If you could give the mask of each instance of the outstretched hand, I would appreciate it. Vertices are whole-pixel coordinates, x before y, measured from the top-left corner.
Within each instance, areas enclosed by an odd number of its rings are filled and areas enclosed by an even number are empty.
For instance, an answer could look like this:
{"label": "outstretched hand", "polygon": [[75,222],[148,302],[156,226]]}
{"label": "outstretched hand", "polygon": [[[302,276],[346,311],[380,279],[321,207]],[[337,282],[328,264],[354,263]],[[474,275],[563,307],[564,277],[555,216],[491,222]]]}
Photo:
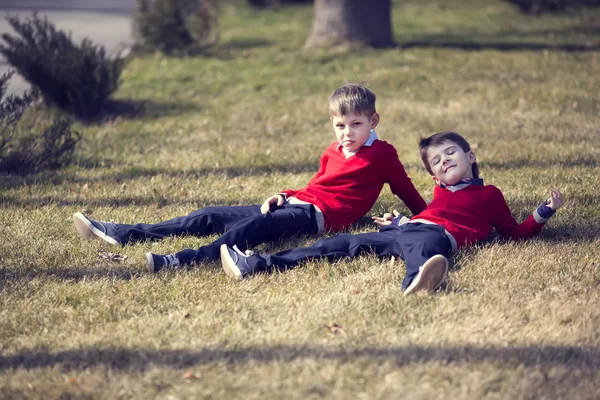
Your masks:
{"label": "outstretched hand", "polygon": [[260,209],[262,214],[265,214],[270,212],[271,206],[273,204],[279,207],[283,205],[285,201],[284,197],[281,195],[277,194],[266,199],[262,205],[261,204],[261,209]]}
{"label": "outstretched hand", "polygon": [[384,213],[383,217],[373,216],[372,218],[375,223],[381,226],[389,225],[393,224],[392,223],[393,218],[399,216],[400,214],[397,210],[393,210],[393,213]]}
{"label": "outstretched hand", "polygon": [[562,195],[560,191],[556,189],[551,189],[550,196],[550,197],[546,202],[546,203],[550,209],[556,210],[563,206],[563,200]]}

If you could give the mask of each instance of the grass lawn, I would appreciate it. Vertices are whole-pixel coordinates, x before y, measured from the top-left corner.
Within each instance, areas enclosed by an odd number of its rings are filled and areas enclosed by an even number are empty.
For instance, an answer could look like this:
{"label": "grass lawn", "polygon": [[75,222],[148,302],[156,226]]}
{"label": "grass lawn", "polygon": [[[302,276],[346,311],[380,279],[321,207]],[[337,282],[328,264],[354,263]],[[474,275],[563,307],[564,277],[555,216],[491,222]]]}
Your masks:
{"label": "grass lawn", "polygon": [[[499,0],[407,1],[394,3],[394,34],[401,47],[387,50],[355,49],[301,50],[313,20],[311,7],[297,6],[255,13],[242,1],[222,7],[221,46],[204,57],[170,58],[159,55],[135,56],[127,66],[116,98],[143,103],[140,115],[85,127],[74,166],[31,176],[0,174],[0,398],[167,398],[338,398],[491,399],[600,398],[600,166],[600,9],[576,10],[528,18]],[[484,180],[501,188],[515,217],[521,221],[558,187],[567,202],[536,239],[515,243],[494,239],[455,255],[447,283],[438,294],[403,297],[400,287],[405,265],[367,256],[350,261],[307,263],[292,271],[256,276],[238,283],[229,279],[215,261],[188,270],[151,275],[145,272],[143,252],[167,253],[208,243],[216,237],[182,237],[109,249],[96,242],[80,242],[70,216],[78,210],[98,219],[128,223],[162,221],[208,205],[255,204],[284,188],[301,188],[317,170],[320,154],[335,138],[328,119],[327,97],[337,86],[362,80],[378,95],[379,137],[393,144],[419,191],[430,201],[434,184],[421,165],[416,147],[419,136],[455,129],[473,144]],[[393,208],[409,211],[385,188],[371,214],[378,215]],[[259,247],[268,252],[313,242],[315,237],[299,237]],[[367,219],[352,229],[357,232],[376,229]],[[105,258],[106,251],[117,252],[121,257]]]}

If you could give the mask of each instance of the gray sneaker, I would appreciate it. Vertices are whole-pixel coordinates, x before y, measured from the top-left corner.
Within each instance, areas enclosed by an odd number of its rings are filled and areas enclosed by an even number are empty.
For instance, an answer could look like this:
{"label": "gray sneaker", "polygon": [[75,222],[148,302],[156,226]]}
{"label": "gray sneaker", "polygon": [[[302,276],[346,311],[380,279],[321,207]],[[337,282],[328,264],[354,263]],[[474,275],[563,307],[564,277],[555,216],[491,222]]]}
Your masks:
{"label": "gray sneaker", "polygon": [[113,246],[121,246],[121,243],[115,227],[112,222],[103,222],[94,220],[86,217],[81,213],[78,212],[72,215],[75,227],[81,238],[87,240],[100,239]]}
{"label": "gray sneaker", "polygon": [[175,254],[164,255],[154,254],[149,252],[145,254],[146,264],[147,270],[151,273],[156,273],[163,269],[168,270],[176,270],[182,268],[182,265],[179,260]]}
{"label": "gray sneaker", "polygon": [[404,294],[406,296],[419,291],[423,291],[434,292],[442,283],[448,271],[448,261],[446,257],[438,254],[428,259],[420,268],[419,272],[405,291]]}
{"label": "gray sneaker", "polygon": [[235,279],[240,280],[253,272],[247,261],[248,256],[253,254],[253,252],[244,253],[235,245],[231,248],[224,244],[220,248],[221,261],[224,270],[227,275]]}

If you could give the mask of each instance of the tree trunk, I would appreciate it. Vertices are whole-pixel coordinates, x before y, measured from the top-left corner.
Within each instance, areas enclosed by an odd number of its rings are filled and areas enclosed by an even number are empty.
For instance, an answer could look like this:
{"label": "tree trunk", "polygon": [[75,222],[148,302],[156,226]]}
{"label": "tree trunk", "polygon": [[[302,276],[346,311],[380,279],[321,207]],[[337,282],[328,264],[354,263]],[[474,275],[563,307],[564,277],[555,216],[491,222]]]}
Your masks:
{"label": "tree trunk", "polygon": [[374,47],[394,47],[392,36],[391,11],[391,0],[315,0],[312,32],[304,47],[311,48],[357,42]]}

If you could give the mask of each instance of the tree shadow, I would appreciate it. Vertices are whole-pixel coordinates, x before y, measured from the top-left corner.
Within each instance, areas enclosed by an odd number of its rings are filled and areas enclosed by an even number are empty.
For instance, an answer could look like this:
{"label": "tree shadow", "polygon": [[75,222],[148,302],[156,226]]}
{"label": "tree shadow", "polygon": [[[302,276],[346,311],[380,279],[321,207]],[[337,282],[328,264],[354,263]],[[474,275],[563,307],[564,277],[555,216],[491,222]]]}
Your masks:
{"label": "tree shadow", "polygon": [[162,350],[115,348],[103,349],[95,347],[54,352],[44,349],[25,350],[13,355],[0,355],[0,370],[43,368],[59,368],[64,371],[85,369],[96,366],[101,366],[117,370],[138,370],[157,366],[181,369],[224,362],[232,366],[263,365],[283,362],[288,363],[306,360],[315,361],[332,361],[340,363],[354,363],[358,361],[377,364],[386,363],[400,367],[430,363],[462,365],[469,365],[485,363],[498,363],[513,367],[566,366],[571,368],[592,369],[600,367],[600,353],[597,348],[586,346],[556,346],[538,345],[511,347],[487,346],[483,347],[474,346],[454,347],[408,345],[392,347],[368,347],[352,349],[344,349],[321,346],[307,346],[278,345],[261,347],[244,347],[233,349],[208,348],[196,349]]}
{"label": "tree shadow", "polygon": [[85,178],[75,176],[71,173],[59,170],[44,171],[38,174],[24,175],[0,173],[0,189],[7,190],[42,183],[46,184],[51,183],[57,185],[64,183],[81,184],[99,182],[103,182],[107,184],[121,184],[130,180],[160,176],[193,180],[198,180],[210,175],[224,176],[226,178],[234,178],[242,176],[269,176],[276,173],[287,174],[316,173],[318,169],[318,163],[293,163],[277,162],[266,165],[229,166],[219,167],[206,167],[190,170],[167,170],[158,167],[154,168],[127,166],[115,160],[102,160],[92,157],[79,159],[78,167],[89,169],[97,169],[99,165],[106,167],[123,166],[118,173],[107,172],[97,177]]}
{"label": "tree shadow", "polygon": [[198,112],[202,111],[202,107],[197,103],[177,101],[178,102],[165,102],[147,99],[143,100],[137,99],[121,99],[119,100],[110,100],[105,106],[103,111],[96,116],[82,121],[83,123],[88,124],[109,123],[119,118],[128,119],[142,118],[151,119],[174,116],[191,112]]}
{"label": "tree shadow", "polygon": [[[402,49],[419,48],[446,48],[477,51],[482,50],[517,51],[536,51],[551,50],[571,52],[585,52],[596,51],[600,49],[600,27],[592,26],[588,27],[574,26],[558,30],[520,31],[503,31],[495,33],[479,32],[471,32],[463,34],[441,33],[427,33],[410,35],[397,39],[397,47]],[[569,36],[574,34],[589,36],[596,39],[594,45],[590,42],[582,43],[573,43]],[[533,39],[540,36],[551,37],[553,41],[563,41],[563,43],[546,43],[542,40]],[[515,37],[511,41],[509,37]]]}
{"label": "tree shadow", "polygon": [[67,281],[77,281],[101,279],[110,279],[127,281],[138,278],[147,274],[141,267],[138,271],[134,271],[130,268],[119,265],[115,262],[106,261],[106,265],[102,265],[97,267],[88,267],[48,268],[35,267],[27,270],[23,269],[16,270],[0,267],[0,282],[7,282],[21,280],[30,280],[42,278],[46,278],[57,279]]}
{"label": "tree shadow", "polygon": [[257,48],[270,46],[275,43],[273,41],[262,38],[255,38],[249,37],[247,38],[236,38],[220,44],[218,47],[223,50],[247,50],[253,48]]}
{"label": "tree shadow", "polygon": [[161,208],[172,205],[189,205],[189,213],[201,207],[214,206],[245,205],[250,205],[259,204],[265,199],[237,197],[235,205],[230,202],[223,199],[208,198],[196,197],[192,199],[188,198],[159,196],[127,196],[72,199],[65,199],[60,195],[55,196],[34,196],[26,198],[0,197],[0,204],[6,208],[14,208],[33,209],[50,205],[62,207],[74,207],[82,209],[91,209],[99,207],[106,207],[115,208],[137,206],[151,206]]}
{"label": "tree shadow", "polygon": [[555,167],[565,167],[570,168],[577,167],[594,168],[600,166],[600,160],[590,155],[579,155],[579,156],[566,160],[560,160],[544,158],[539,158],[533,159],[529,157],[518,158],[514,158],[498,161],[483,161],[480,163],[482,170],[494,169],[503,170],[512,170],[525,167],[529,168],[544,169]]}

